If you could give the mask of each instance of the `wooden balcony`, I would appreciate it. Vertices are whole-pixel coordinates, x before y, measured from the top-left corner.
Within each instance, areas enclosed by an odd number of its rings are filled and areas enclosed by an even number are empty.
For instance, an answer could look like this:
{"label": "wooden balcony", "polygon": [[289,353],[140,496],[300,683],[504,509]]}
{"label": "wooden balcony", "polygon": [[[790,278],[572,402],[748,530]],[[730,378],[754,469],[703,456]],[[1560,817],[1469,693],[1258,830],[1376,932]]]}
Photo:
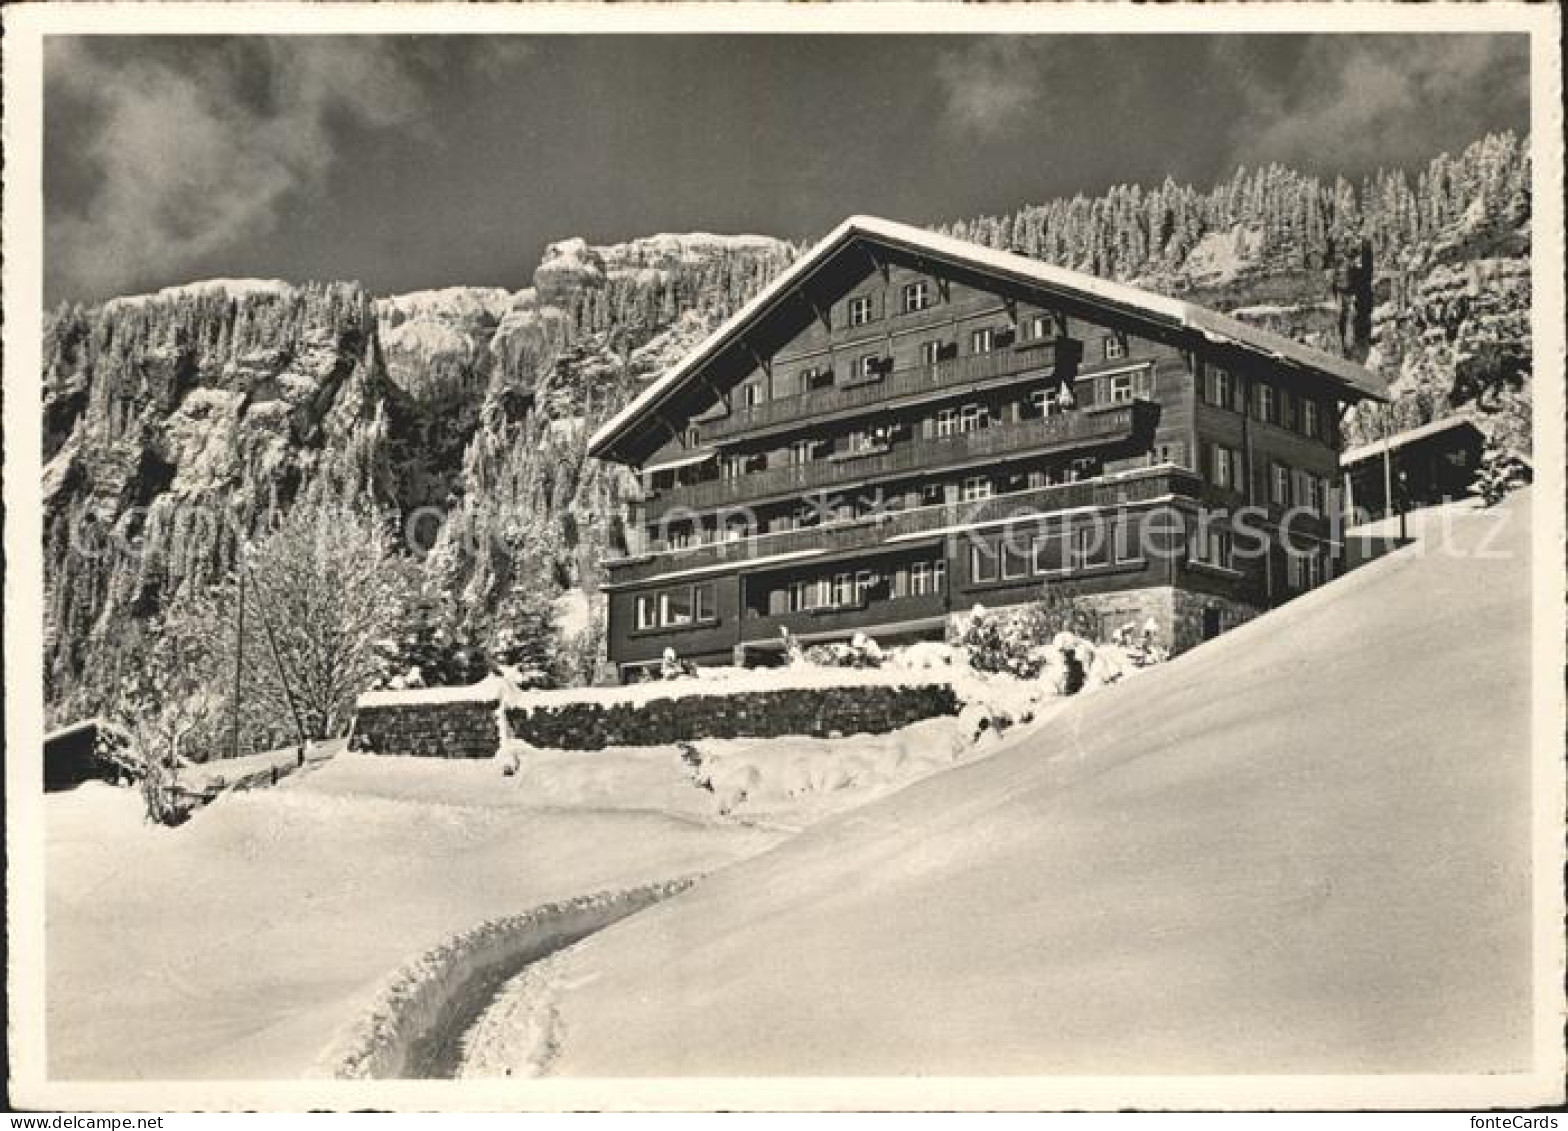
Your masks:
{"label": "wooden balcony", "polygon": [[1131,473],[1002,494],[987,499],[884,512],[876,516],[675,549],[605,561],[611,584],[635,583],[668,573],[726,565],[739,569],[784,555],[820,550],[813,558],[790,561],[789,566],[833,559],[836,555],[885,546],[891,551],[926,534],[1012,517],[1021,518],[1079,507],[1107,507],[1174,496],[1206,500],[1212,492],[1194,472],[1164,467]]}
{"label": "wooden balcony", "polygon": [[648,516],[655,520],[678,508],[699,512],[746,505],[848,485],[880,481],[998,457],[1046,454],[1118,443],[1151,431],[1159,406],[1141,401],[1123,405],[1075,410],[1062,415],[1034,419],[934,437],[914,437],[865,454],[840,453],[834,457],[660,490],[649,503]]}
{"label": "wooden balcony", "polygon": [[772,615],[750,615],[742,621],[741,638],[743,643],[781,642],[781,629],[787,629],[791,635],[807,639],[818,634],[874,630],[880,626],[941,617],[947,612],[946,594],[940,592],[922,595],[868,600],[861,604]]}
{"label": "wooden balcony", "polygon": [[1032,374],[1042,377],[1056,370],[1058,351],[1055,341],[1035,345],[998,349],[989,353],[953,358],[892,371],[875,378],[844,374],[835,386],[782,397],[747,408],[737,408],[726,415],[707,421],[701,430],[706,441],[712,442],[870,407],[891,407],[900,399],[946,389],[958,389],[999,379]]}

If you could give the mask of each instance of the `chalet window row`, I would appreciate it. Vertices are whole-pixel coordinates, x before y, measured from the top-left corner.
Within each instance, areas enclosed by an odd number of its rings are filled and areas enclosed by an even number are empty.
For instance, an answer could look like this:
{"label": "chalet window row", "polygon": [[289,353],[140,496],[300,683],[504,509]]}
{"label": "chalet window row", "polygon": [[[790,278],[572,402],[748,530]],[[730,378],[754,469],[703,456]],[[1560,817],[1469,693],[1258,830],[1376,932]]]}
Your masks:
{"label": "chalet window row", "polygon": [[638,595],[636,602],[636,626],[638,630],[679,627],[715,623],[717,619],[714,582],[704,582],[675,587]]}
{"label": "chalet window row", "polygon": [[[891,568],[844,570],[814,578],[793,580],[769,596],[768,607],[771,613],[831,612],[866,608],[873,600],[938,595],[946,590],[947,561],[940,557]],[[761,615],[761,610],[754,609],[750,615]]]}
{"label": "chalet window row", "polygon": [[[1320,403],[1314,398],[1301,395],[1256,378],[1251,384],[1252,394],[1248,412],[1252,419],[1298,433],[1312,439],[1328,441],[1325,417]],[[1207,404],[1233,411],[1243,411],[1241,390],[1233,374],[1214,363],[1203,363],[1199,386],[1201,399]]]}
{"label": "chalet window row", "polygon": [[1094,523],[1045,531],[1025,539],[1015,536],[996,544],[984,543],[970,546],[970,579],[979,584],[1065,574],[1099,567],[1140,562],[1142,557],[1137,538],[1137,525],[1129,519],[1120,519],[1110,523]]}

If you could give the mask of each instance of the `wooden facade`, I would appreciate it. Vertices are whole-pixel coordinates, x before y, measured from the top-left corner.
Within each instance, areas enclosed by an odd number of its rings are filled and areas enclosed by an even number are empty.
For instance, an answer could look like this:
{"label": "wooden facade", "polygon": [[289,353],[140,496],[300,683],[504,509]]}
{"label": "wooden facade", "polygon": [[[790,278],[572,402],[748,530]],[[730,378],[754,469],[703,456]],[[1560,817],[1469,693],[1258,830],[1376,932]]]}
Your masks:
{"label": "wooden facade", "polygon": [[[609,653],[624,677],[672,648],[683,658],[711,664],[763,657],[781,647],[783,631],[808,642],[865,632],[883,640],[941,636],[953,612],[1023,603],[1062,581],[1088,597],[1148,590],[1179,591],[1257,611],[1327,578],[1332,573],[1330,527],[1339,461],[1338,421],[1345,403],[1381,392],[1374,379],[1335,360],[1165,299],[879,220],[848,221],[592,439],[590,452],[639,469],[642,489],[630,516],[629,553],[609,563]],[[1300,546],[1286,554],[1277,527],[1287,514]]]}

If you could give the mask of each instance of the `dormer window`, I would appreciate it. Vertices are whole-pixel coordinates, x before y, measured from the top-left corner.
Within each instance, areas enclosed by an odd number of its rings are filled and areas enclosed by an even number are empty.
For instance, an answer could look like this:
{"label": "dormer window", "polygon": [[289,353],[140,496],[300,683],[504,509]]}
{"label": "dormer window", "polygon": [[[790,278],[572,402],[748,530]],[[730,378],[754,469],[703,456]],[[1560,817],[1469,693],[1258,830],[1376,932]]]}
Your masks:
{"label": "dormer window", "polygon": [[763,390],[759,384],[748,384],[743,387],[743,401],[746,408],[755,408],[763,402]]}
{"label": "dormer window", "polygon": [[929,282],[921,280],[906,285],[903,289],[903,312],[908,313],[914,313],[928,308],[933,303],[932,292]]}
{"label": "dormer window", "polygon": [[872,296],[866,296],[858,296],[850,300],[848,306],[848,322],[851,327],[856,327],[867,324],[872,320]]}
{"label": "dormer window", "polygon": [[1125,336],[1118,334],[1108,334],[1102,339],[1103,345],[1103,356],[1105,360],[1118,360],[1126,357],[1128,353],[1128,346]]}
{"label": "dormer window", "polygon": [[693,427],[687,429],[685,435],[685,443],[688,448],[695,448],[699,446],[700,442],[700,434],[697,428]]}

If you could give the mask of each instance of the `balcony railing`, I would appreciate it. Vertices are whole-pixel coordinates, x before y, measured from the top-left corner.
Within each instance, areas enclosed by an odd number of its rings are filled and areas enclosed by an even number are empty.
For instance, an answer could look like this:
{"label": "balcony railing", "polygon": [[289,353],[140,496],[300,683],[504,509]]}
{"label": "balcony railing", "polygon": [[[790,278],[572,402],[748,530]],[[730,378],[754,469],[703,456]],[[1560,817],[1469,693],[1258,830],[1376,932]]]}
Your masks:
{"label": "balcony railing", "polygon": [[737,410],[706,423],[702,429],[705,441],[717,441],[754,431],[862,407],[876,406],[906,396],[1034,372],[1043,375],[1056,367],[1058,354],[1054,343],[1048,342],[1013,348],[1000,348],[989,353],[947,359],[892,371],[877,378],[849,376],[839,385],[790,395]]}
{"label": "balcony railing", "polygon": [[875,516],[763,534],[605,561],[611,584],[633,583],[671,572],[729,564],[739,568],[750,562],[816,550],[824,560],[844,552],[884,545],[891,551],[921,535],[1003,519],[1083,507],[1107,507],[1174,496],[1203,500],[1211,491],[1195,473],[1167,467],[1001,494],[986,499],[883,512]]}
{"label": "balcony railing", "polygon": [[820,633],[863,630],[869,626],[897,623],[940,616],[947,612],[945,596],[942,592],[893,598],[869,599],[862,604],[781,614],[748,616],[742,621],[741,636],[743,643],[754,643],[781,640],[781,629],[788,629],[791,635],[805,637]]}
{"label": "balcony railing", "polygon": [[881,480],[989,457],[1023,454],[1041,454],[1124,441],[1151,429],[1158,405],[1143,401],[1104,408],[1092,408],[941,436],[912,438],[870,454],[823,459],[664,489],[649,502],[648,516],[655,520],[677,508],[704,511],[800,494],[846,484]]}

